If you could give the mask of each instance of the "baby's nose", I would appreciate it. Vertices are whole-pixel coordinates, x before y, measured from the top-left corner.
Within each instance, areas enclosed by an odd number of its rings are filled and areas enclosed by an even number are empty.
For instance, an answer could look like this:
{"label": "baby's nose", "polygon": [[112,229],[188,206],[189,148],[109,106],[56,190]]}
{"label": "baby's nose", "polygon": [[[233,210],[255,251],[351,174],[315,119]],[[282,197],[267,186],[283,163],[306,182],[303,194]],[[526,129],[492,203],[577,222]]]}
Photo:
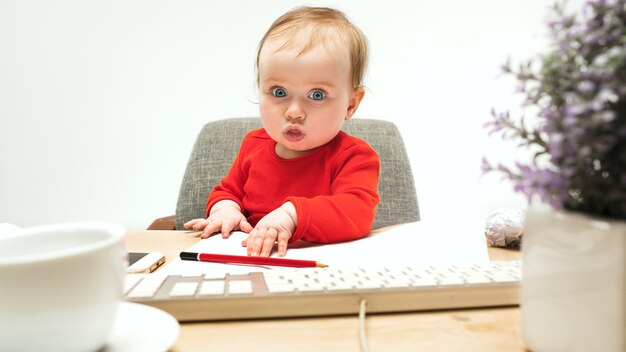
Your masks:
{"label": "baby's nose", "polygon": [[304,110],[298,102],[294,99],[291,103],[288,108],[285,112],[285,117],[291,119],[303,119],[307,116]]}

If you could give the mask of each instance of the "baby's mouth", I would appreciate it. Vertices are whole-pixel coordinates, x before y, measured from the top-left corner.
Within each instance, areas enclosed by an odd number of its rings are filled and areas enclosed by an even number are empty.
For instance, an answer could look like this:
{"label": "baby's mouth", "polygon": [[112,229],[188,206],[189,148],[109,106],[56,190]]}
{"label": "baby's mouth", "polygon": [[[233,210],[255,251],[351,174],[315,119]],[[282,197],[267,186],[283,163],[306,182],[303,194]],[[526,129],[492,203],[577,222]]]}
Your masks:
{"label": "baby's mouth", "polygon": [[293,142],[297,142],[303,139],[305,135],[298,127],[293,126],[289,126],[283,129],[283,135],[288,141]]}

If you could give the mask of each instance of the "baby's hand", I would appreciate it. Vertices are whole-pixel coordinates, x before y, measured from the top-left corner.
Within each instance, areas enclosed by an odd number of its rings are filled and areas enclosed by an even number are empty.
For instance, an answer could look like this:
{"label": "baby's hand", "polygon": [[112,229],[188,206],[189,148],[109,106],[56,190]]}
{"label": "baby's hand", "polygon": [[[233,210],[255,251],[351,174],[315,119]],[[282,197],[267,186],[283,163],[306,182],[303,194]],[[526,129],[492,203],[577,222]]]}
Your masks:
{"label": "baby's hand", "polygon": [[253,229],[245,217],[236,203],[231,201],[220,201],[213,206],[210,216],[206,219],[195,219],[188,222],[183,225],[186,229],[191,228],[197,231],[203,230],[200,238],[208,238],[212,233],[221,232],[223,238],[228,238],[233,230],[239,230],[248,233]]}
{"label": "baby's hand", "polygon": [[297,218],[295,208],[291,202],[287,202],[280,207],[271,212],[261,219],[246,239],[242,241],[242,245],[247,247],[247,255],[269,257],[275,243],[278,242],[278,255],[283,257],[286,253],[287,245],[294,232],[297,225]]}

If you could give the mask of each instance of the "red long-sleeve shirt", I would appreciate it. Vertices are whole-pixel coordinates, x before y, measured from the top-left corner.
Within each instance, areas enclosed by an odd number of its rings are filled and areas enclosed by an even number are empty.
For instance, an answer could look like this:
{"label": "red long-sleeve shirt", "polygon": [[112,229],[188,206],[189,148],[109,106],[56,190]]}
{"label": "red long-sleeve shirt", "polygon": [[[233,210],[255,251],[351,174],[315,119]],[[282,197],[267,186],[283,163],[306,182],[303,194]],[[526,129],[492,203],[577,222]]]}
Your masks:
{"label": "red long-sleeve shirt", "polygon": [[380,161],[377,154],[366,142],[348,135],[342,131],[331,141],[308,154],[291,159],[282,159],[275,154],[275,143],[263,129],[258,129],[250,132],[244,139],[239,152],[229,172],[213,190],[207,200],[207,217],[213,204],[223,200],[232,200],[238,204],[252,226],[269,213],[288,201],[292,202],[296,208],[298,225],[289,243],[301,240],[324,243],[344,241],[364,237],[369,234],[375,215],[375,208],[379,201],[377,190]]}

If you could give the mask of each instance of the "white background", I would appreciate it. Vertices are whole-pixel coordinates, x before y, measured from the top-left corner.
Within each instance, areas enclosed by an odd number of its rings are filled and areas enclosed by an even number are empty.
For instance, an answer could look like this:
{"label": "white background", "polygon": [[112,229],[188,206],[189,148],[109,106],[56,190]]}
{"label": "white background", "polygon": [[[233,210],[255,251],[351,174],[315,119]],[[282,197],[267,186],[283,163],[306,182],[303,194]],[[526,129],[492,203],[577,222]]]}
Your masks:
{"label": "white background", "polygon": [[495,175],[480,176],[481,157],[486,154],[493,160],[512,161],[517,153],[512,145],[488,136],[482,124],[489,119],[490,108],[515,108],[514,82],[499,76],[499,67],[510,55],[514,62],[529,58],[546,46],[546,17],[551,0],[508,1],[490,0],[400,1],[219,1],[197,0],[18,1],[0,0],[0,221],[25,226],[77,220],[117,221],[131,229],[144,229],[154,218],[174,214],[180,184],[195,137],[205,122],[226,117],[258,116],[254,66],[257,43],[275,18],[298,5],[328,5],[343,10],[369,38],[371,59],[366,80],[367,94],[355,118],[374,118],[395,121],[403,133],[414,172],[422,219],[453,219],[469,213],[484,217],[497,207],[524,207],[526,201]]}

